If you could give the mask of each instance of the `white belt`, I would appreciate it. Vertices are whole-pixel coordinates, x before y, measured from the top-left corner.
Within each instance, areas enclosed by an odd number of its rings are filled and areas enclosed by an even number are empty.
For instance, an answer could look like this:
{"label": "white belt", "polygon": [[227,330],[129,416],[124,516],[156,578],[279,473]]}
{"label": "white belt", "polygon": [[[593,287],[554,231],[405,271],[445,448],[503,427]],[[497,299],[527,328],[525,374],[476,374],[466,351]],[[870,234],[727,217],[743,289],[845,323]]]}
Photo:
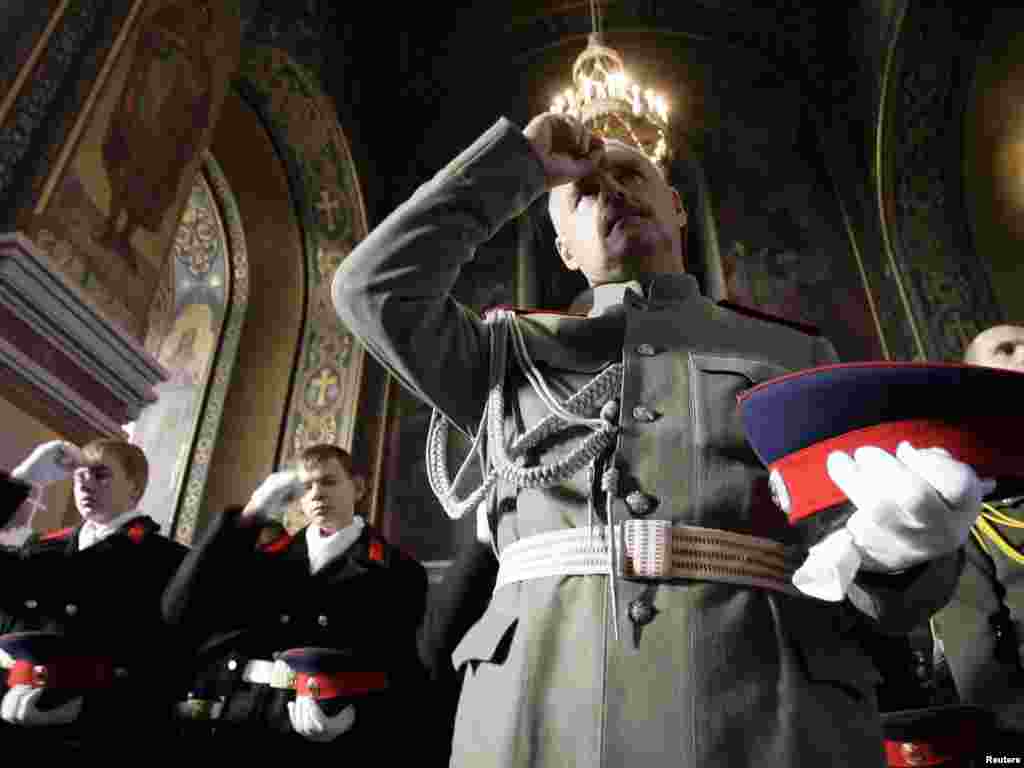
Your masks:
{"label": "white belt", "polygon": [[242,676],[243,681],[254,684],[268,685],[278,689],[293,689],[297,674],[283,661],[279,660],[274,661],[253,659],[247,661]]}
{"label": "white belt", "polygon": [[[801,551],[772,540],[733,532],[687,525],[675,525],[665,520],[627,520],[620,524],[616,533],[616,549],[618,556],[614,572],[622,578],[649,580],[697,579],[770,589],[794,595],[802,595],[791,583],[791,576],[804,557]],[[500,554],[500,565],[495,589],[516,582],[555,576],[607,575],[609,571],[608,526],[594,526],[553,531],[524,538],[506,547]]]}

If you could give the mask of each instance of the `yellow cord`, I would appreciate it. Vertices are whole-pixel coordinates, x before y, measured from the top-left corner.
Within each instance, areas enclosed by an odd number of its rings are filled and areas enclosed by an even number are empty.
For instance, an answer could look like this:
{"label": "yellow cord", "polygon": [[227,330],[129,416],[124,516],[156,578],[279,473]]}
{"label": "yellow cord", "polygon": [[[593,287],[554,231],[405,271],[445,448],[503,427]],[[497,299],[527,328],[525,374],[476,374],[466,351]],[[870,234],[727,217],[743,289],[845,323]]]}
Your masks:
{"label": "yellow cord", "polygon": [[1017,549],[1009,542],[1003,536],[993,525],[994,524],[1016,529],[1024,529],[1024,521],[1010,516],[1003,511],[987,503],[983,503],[983,511],[972,528],[972,534],[985,551],[992,554],[983,538],[988,538],[1009,558],[1016,563],[1024,565],[1024,553]]}

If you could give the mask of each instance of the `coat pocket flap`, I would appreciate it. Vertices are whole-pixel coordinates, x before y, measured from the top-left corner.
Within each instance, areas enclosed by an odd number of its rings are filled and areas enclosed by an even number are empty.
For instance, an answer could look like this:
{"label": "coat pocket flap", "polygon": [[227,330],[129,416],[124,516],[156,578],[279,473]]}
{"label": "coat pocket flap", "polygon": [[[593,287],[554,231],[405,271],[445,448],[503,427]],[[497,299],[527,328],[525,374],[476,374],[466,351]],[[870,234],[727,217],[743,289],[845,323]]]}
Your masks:
{"label": "coat pocket flap", "polygon": [[468,631],[456,648],[452,656],[453,665],[456,670],[469,661],[478,662],[501,663],[507,655],[518,619],[516,616],[488,608],[487,612]]}
{"label": "coat pocket flap", "polygon": [[759,383],[788,374],[791,370],[777,363],[749,358],[725,355],[701,354],[691,353],[692,362],[695,368],[701,371],[709,373],[727,373],[742,376],[754,385]]}

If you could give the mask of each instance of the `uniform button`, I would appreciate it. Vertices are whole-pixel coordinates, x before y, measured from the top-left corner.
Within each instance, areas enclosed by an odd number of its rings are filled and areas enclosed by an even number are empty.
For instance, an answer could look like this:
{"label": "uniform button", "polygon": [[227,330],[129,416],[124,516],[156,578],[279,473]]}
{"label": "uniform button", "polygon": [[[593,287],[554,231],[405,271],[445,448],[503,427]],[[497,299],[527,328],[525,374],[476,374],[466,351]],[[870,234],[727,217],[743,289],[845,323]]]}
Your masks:
{"label": "uniform button", "polygon": [[654,421],[658,418],[658,414],[654,411],[642,405],[639,405],[633,408],[633,416],[636,421],[640,422],[649,423]]}
{"label": "uniform button", "polygon": [[281,614],[280,617],[280,623],[285,624],[289,623],[291,619],[291,617],[287,614]]}
{"label": "uniform button", "polygon": [[33,599],[29,599],[24,602],[24,606],[28,609],[33,610],[38,607],[38,601]]}
{"label": "uniform button", "polygon": [[636,599],[630,603],[628,610],[630,619],[638,626],[644,626],[652,621],[656,612],[654,607],[649,601],[642,599]]}
{"label": "uniform button", "polygon": [[644,343],[637,346],[636,350],[639,355],[647,357],[656,355],[657,351],[655,347],[650,344]]}
{"label": "uniform button", "polygon": [[631,513],[635,516],[644,516],[652,512],[656,503],[656,499],[639,491],[633,491],[626,495],[625,501]]}
{"label": "uniform button", "polygon": [[70,603],[65,606],[65,611],[68,616],[73,616],[77,614],[79,609],[76,604]]}
{"label": "uniform button", "polygon": [[230,659],[227,663],[227,668],[231,671],[235,671],[238,666],[238,662],[234,659]]}
{"label": "uniform button", "polygon": [[328,617],[325,615],[320,615],[317,620],[320,626],[325,627],[328,625]]}

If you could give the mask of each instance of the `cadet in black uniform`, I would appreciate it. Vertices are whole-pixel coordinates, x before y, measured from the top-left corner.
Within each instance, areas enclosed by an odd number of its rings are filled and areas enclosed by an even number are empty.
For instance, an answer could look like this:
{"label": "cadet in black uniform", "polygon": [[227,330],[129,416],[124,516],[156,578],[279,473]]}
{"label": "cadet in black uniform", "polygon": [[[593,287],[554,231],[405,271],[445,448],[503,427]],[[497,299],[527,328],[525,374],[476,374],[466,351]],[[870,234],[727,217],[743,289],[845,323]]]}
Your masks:
{"label": "cadet in black uniform", "polygon": [[[243,510],[231,509],[216,518],[202,541],[189,555],[165,596],[165,616],[193,636],[206,638],[197,657],[195,680],[180,708],[183,732],[202,742],[263,755],[295,752],[363,759],[384,755],[390,759],[417,746],[414,704],[425,677],[416,654],[416,632],[423,615],[427,580],[424,567],[385,541],[377,531],[354,515],[354,505],[364,492],[364,479],[353,470],[350,455],[335,446],[317,445],[303,451],[296,472],[278,472],[266,479]],[[285,535],[261,545],[260,533],[290,497],[298,496],[309,524],[293,536]],[[298,648],[315,649],[302,653],[305,666],[285,663],[284,652]],[[402,728],[403,739],[388,738],[388,726]]]}
{"label": "cadet in black uniform", "polygon": [[0,552],[0,655],[7,674],[0,678],[2,733],[5,745],[28,738],[45,747],[48,758],[63,749],[86,750],[93,754],[151,744],[170,734],[173,684],[181,676],[177,665],[184,652],[179,639],[162,621],[160,600],[165,588],[187,549],[158,534],[159,526],[135,507],[145,491],[149,468],[141,449],[121,440],[98,440],[79,449],[70,443],[54,441],[41,445],[7,478],[8,502],[20,505],[28,488],[45,486],[73,474],[75,504],[83,519],[77,526],[30,538],[18,549]]}

